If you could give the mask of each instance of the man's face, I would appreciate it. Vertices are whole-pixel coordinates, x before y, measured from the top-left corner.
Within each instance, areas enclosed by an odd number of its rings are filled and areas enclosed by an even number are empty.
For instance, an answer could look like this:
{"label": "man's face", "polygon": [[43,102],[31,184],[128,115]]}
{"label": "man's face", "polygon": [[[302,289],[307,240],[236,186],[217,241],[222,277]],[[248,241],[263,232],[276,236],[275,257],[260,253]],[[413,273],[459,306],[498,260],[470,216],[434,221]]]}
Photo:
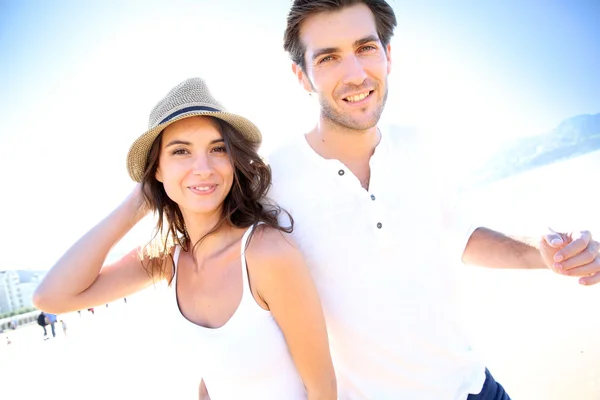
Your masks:
{"label": "man's face", "polygon": [[305,57],[306,67],[304,72],[298,66],[294,66],[294,70],[305,89],[318,94],[321,110],[321,116],[335,125],[355,130],[366,130],[376,125],[382,113],[387,97],[387,76],[391,68],[390,46],[384,47],[378,38],[374,16],[368,7],[362,3],[338,11],[320,13],[310,17],[303,23],[300,33],[300,39],[306,48]]}

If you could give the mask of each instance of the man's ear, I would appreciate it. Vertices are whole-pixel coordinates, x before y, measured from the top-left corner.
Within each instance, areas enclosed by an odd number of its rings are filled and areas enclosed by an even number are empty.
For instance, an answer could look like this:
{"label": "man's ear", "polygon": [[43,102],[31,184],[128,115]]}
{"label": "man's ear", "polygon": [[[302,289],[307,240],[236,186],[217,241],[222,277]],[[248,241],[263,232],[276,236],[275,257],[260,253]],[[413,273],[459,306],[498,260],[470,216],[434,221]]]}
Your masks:
{"label": "man's ear", "polygon": [[386,47],[387,65],[387,73],[390,74],[391,70],[392,63],[391,52],[391,46],[389,43]]}
{"label": "man's ear", "polygon": [[315,91],[313,86],[310,80],[304,71],[298,64],[294,63],[292,63],[292,69],[293,73],[297,76],[298,81],[302,86],[308,93],[312,93]]}

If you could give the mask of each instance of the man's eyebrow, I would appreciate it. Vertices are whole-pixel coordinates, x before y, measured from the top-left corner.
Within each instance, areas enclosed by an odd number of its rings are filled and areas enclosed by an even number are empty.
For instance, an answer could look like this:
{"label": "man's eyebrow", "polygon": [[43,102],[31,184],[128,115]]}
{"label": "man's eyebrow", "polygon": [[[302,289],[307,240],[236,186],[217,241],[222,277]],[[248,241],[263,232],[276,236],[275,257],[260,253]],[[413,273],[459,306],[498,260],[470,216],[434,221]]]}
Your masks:
{"label": "man's eyebrow", "polygon": [[331,47],[327,48],[324,48],[318,49],[314,52],[312,56],[312,60],[314,60],[325,54],[330,54],[334,53],[339,52],[339,48]]}
{"label": "man's eyebrow", "polygon": [[379,42],[380,40],[378,36],[374,35],[370,35],[363,38],[359,39],[354,42],[354,47],[358,47],[367,43],[372,42]]}
{"label": "man's eyebrow", "polygon": [[[340,49],[336,47],[330,47],[326,48],[317,49],[312,56],[312,60],[316,59],[323,55],[335,53],[340,51]],[[374,35],[370,35],[357,40],[353,43],[354,47],[358,47],[367,43],[372,42],[380,42],[378,36]]]}

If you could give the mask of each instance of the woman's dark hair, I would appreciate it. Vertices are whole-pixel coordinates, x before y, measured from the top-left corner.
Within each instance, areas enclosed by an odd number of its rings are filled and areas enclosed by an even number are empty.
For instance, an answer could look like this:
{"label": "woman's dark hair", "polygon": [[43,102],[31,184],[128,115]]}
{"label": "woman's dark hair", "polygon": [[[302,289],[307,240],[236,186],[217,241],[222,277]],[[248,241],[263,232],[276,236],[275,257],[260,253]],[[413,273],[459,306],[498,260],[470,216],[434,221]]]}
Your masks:
{"label": "woman's dark hair", "polygon": [[[266,195],[271,185],[271,169],[257,153],[259,145],[248,140],[227,122],[214,117],[210,117],[222,136],[226,150],[234,168],[233,184],[222,205],[221,217],[215,226],[191,247],[192,252],[208,236],[214,233],[225,224],[240,228],[247,228],[261,222],[280,231],[291,233],[293,229],[293,219],[287,212],[276,205],[267,201]],[[182,213],[177,203],[169,198],[162,183],[156,179],[156,172],[158,167],[163,133],[161,132],[154,142],[149,152],[142,181],[142,189],[147,205],[157,216],[153,242],[147,246],[146,252],[149,257],[149,262],[145,269],[151,277],[166,277],[170,283],[173,276],[166,276],[166,260],[170,255],[171,246],[178,243],[184,251],[189,251],[191,243]],[[289,217],[290,225],[286,227],[279,225],[278,218],[283,211]]]}
{"label": "woman's dark hair", "polygon": [[397,21],[393,8],[385,0],[294,0],[287,17],[287,23],[284,35],[284,50],[289,53],[291,60],[305,71],[305,53],[306,49],[300,38],[300,32],[303,22],[312,15],[323,12],[331,12],[340,10],[346,7],[353,6],[359,4],[364,4],[369,7],[375,18],[377,33],[382,44],[386,46],[390,43]]}

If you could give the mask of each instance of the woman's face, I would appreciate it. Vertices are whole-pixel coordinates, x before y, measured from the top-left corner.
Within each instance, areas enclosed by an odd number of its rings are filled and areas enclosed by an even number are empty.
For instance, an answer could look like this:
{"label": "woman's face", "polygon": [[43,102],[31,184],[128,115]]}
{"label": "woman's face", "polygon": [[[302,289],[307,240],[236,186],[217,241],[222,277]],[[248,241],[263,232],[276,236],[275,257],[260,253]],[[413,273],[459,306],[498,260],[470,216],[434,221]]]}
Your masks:
{"label": "woman's face", "polygon": [[200,116],[196,116],[180,120],[168,126],[162,133],[162,140],[156,175],[156,179],[162,183],[169,198],[178,204],[183,214],[212,214],[220,211],[223,202],[232,187],[234,175],[234,167],[226,151],[222,136],[212,118]]}

